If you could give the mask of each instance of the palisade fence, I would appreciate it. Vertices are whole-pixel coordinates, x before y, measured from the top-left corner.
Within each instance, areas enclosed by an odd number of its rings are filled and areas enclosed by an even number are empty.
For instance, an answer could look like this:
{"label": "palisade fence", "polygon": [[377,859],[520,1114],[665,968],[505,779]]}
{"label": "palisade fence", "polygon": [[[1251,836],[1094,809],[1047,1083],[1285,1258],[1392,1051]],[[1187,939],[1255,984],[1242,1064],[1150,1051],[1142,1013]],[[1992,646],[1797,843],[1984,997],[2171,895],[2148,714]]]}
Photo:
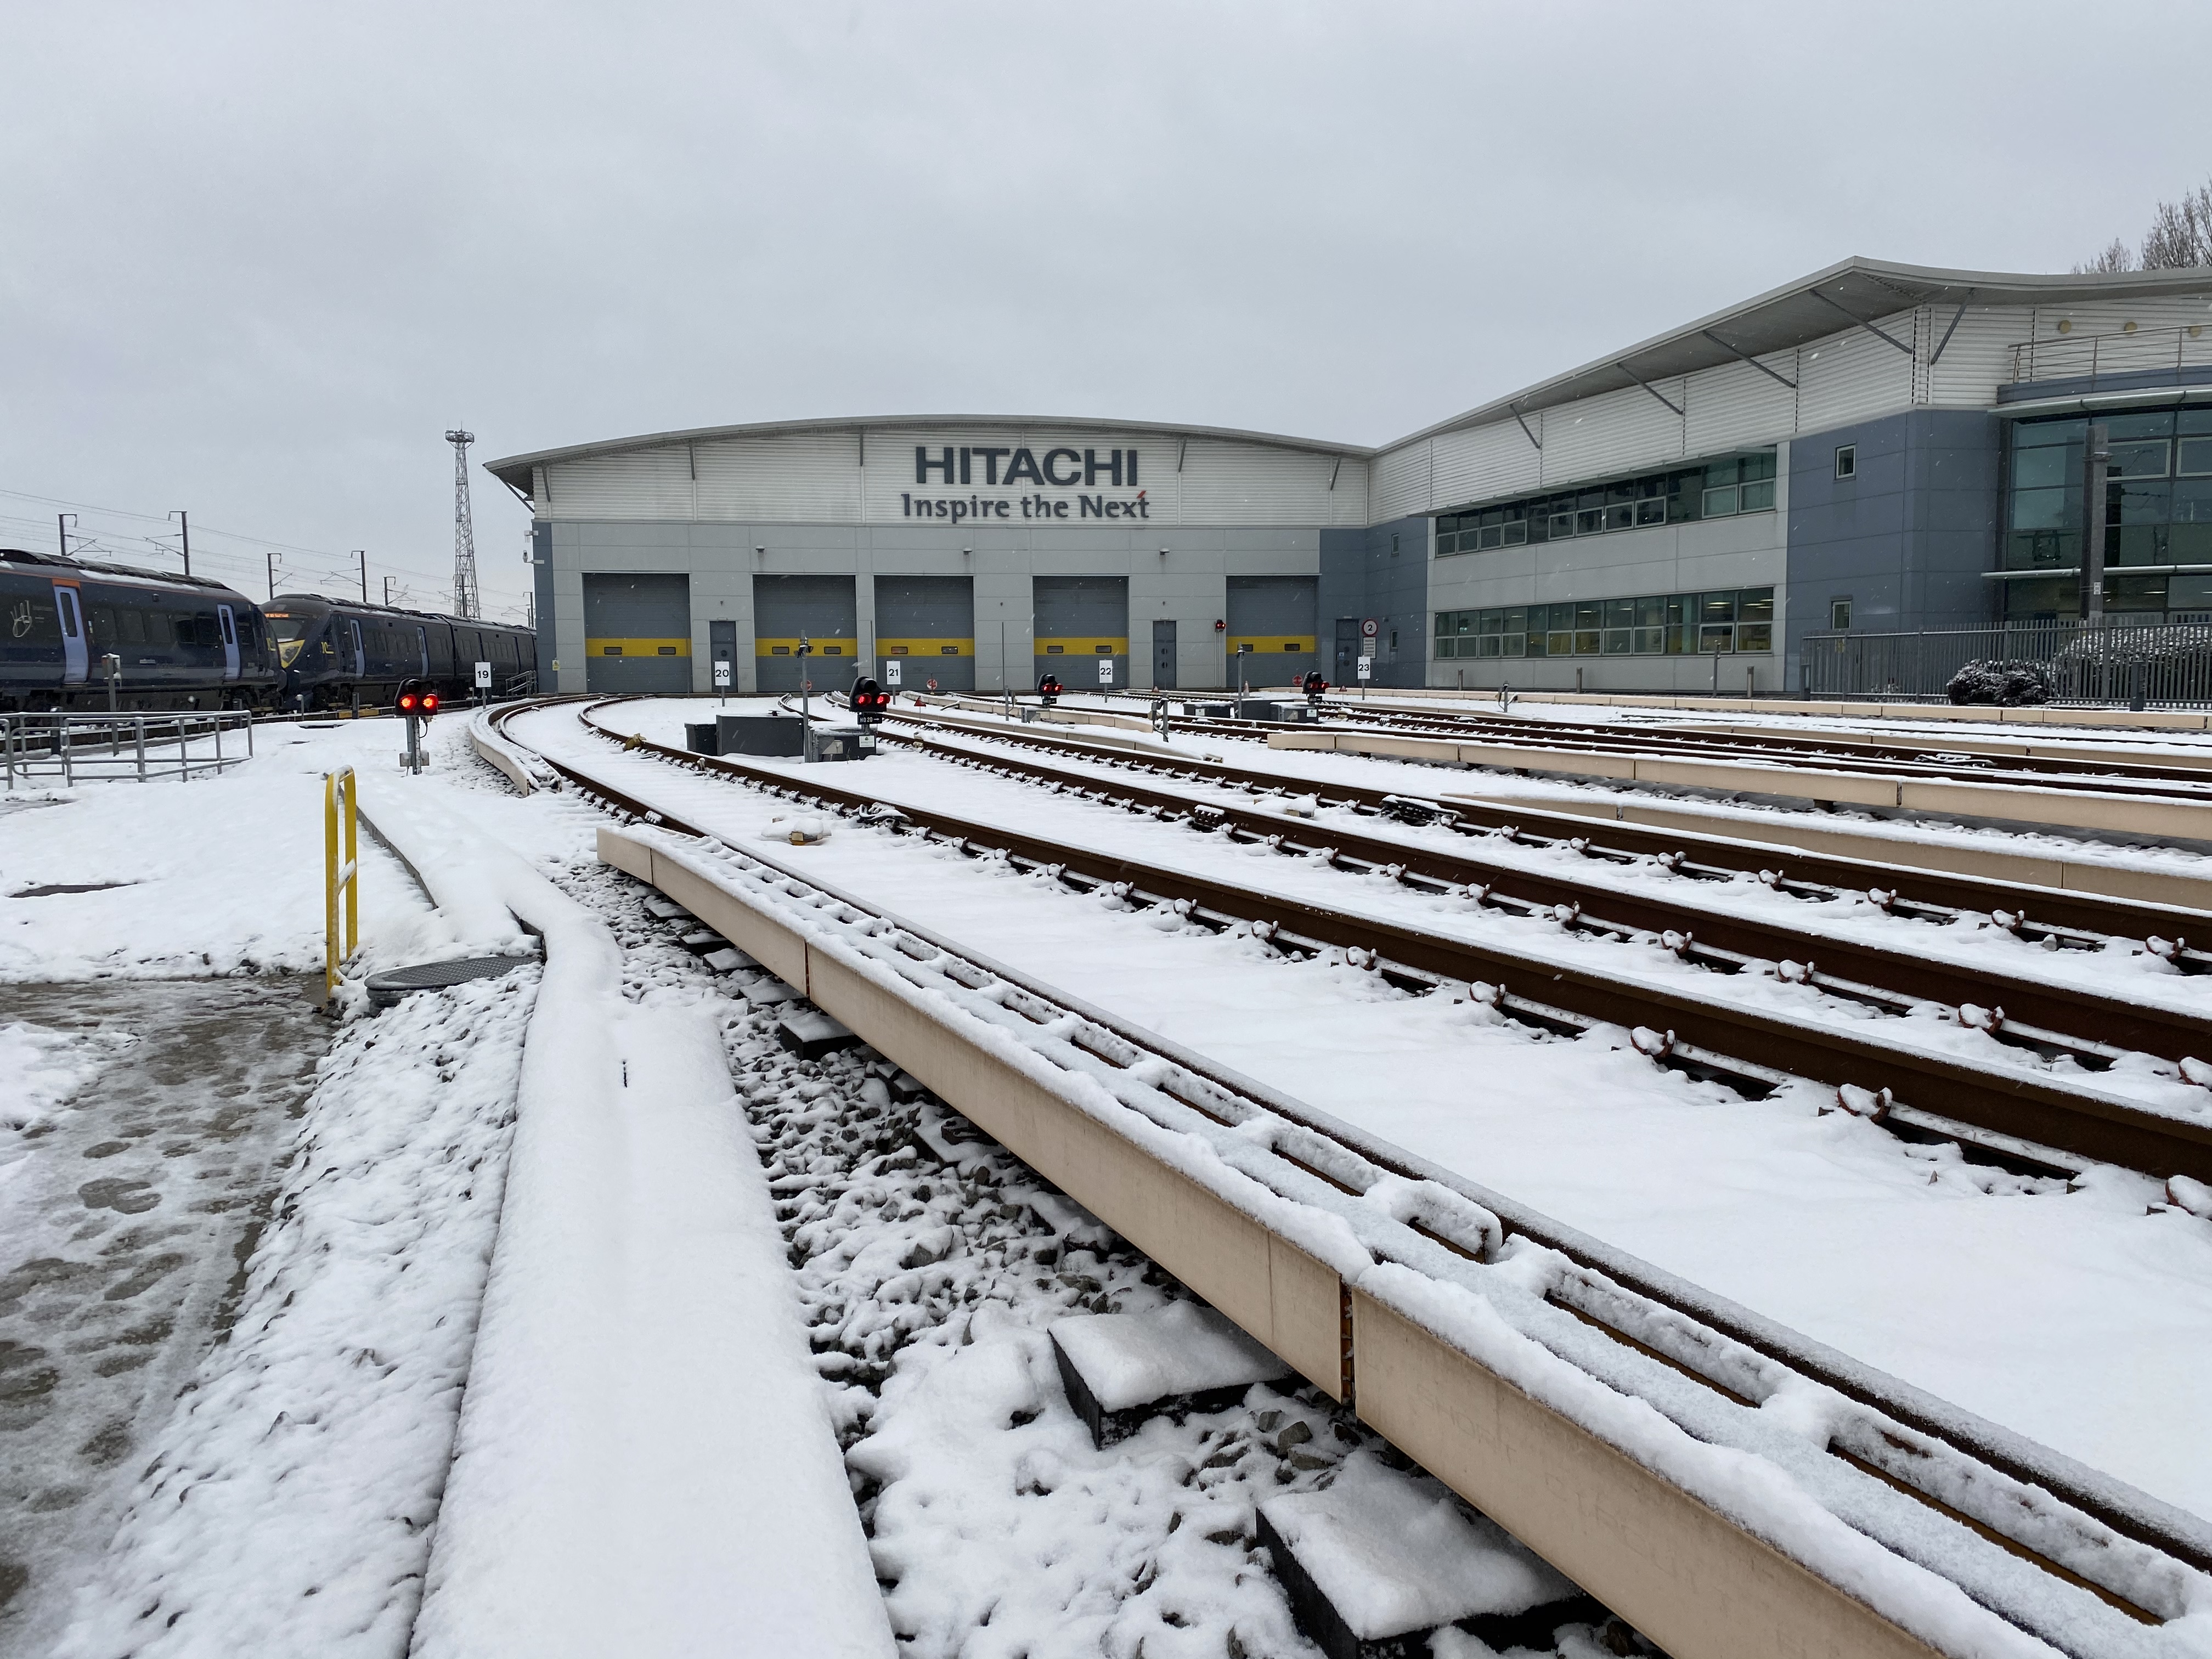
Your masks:
{"label": "palisade fence", "polygon": [[1811,697],[1948,701],[1948,685],[1962,667],[1976,660],[2027,662],[2040,665],[2051,678],[2054,703],[2212,708],[2212,626],[2189,624],[2089,624],[2078,619],[2009,623],[1989,628],[1893,633],[1814,633],[1803,637],[1801,658],[1803,691]]}

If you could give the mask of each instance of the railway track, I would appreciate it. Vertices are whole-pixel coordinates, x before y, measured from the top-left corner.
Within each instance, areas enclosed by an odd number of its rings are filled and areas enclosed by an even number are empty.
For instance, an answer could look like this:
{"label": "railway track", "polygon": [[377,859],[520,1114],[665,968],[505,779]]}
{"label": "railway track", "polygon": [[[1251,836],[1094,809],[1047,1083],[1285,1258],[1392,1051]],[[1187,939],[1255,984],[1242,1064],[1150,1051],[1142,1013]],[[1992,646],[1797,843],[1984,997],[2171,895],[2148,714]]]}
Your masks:
{"label": "railway track", "polygon": [[[2212,931],[2212,915],[2201,911],[1745,842],[1692,831],[1650,829],[1544,810],[1539,804],[1489,805],[1460,797],[1441,799],[1156,750],[1114,750],[1072,736],[1053,736],[935,713],[895,707],[891,719],[918,726],[933,726],[1011,747],[1065,755],[1136,774],[1217,786],[1262,799],[1311,797],[1320,805],[1342,807],[1362,815],[1435,824],[1470,837],[1494,836],[1615,866],[1653,860],[1686,880],[1725,881],[1747,872],[1784,895],[1817,902],[1861,894],[1891,915],[1944,924],[1965,916],[1987,917],[2006,931],[2049,949],[2097,951],[2114,939],[2138,941],[2185,974],[2212,973],[2212,953],[2186,945],[2188,933]],[[1251,736],[1261,727],[1227,734]]]}
{"label": "railway track", "polygon": [[[1490,1003],[1504,1017],[1536,1031],[1575,1037],[1598,1027],[1623,1028],[1652,1062],[1698,1079],[1719,1080],[1747,1098],[1764,1098],[1804,1079],[1832,1089],[1836,1103],[1911,1137],[1955,1140],[1984,1158],[2040,1174],[2077,1175],[2086,1163],[2109,1163],[2155,1175],[2212,1180],[2212,1110],[2195,1118],[2160,1111],[2061,1073],[2015,1065],[1984,1065],[1892,1039],[1885,1021],[1831,1025],[1744,1005],[1726,992],[1623,975],[1534,950],[1382,920],[903,803],[892,808],[879,793],[728,757],[703,757],[614,730],[593,717],[600,704],[580,713],[584,727],[603,740],[660,761],[860,815],[1040,873],[1078,890],[1108,890],[1130,904],[1165,906],[1202,927],[1250,933],[1281,953],[1312,957],[1334,951],[1411,992],[1443,988]],[[2002,1030],[1995,1009],[1969,1001],[1956,1008],[1961,1023]],[[2179,1043],[2186,1023],[2160,1040]]]}
{"label": "railway track", "polygon": [[1992,752],[1996,745],[1902,742],[1875,738],[1860,742],[1784,732],[1715,734],[1656,722],[1628,728],[1589,723],[1522,720],[1462,714],[1371,709],[1333,702],[1327,706],[1331,720],[1413,737],[1485,740],[1528,748],[1662,755],[1673,758],[1769,764],[1811,770],[1852,771],[2029,787],[2083,787],[2109,793],[2197,799],[2212,791],[2212,755],[2204,765],[2102,757],[2087,758],[2037,752]]}
{"label": "railway track", "polygon": [[[1764,1458],[1865,1539],[1954,1583],[1979,1607],[2077,1659],[2170,1652],[2159,1629],[2212,1593],[2212,1526],[1885,1376],[1318,1111],[751,850],[730,845],[634,789],[635,767],[622,779],[539,750],[541,762],[617,817],[667,831],[693,878],[796,913],[906,981],[957,1001],[1064,1067],[1082,1073],[1163,1129],[1205,1141],[1237,1170],[1291,1203],[1347,1219],[1368,1261],[1477,1287],[1529,1337],[1609,1389],[1647,1401],[1694,1440]],[[928,834],[943,833],[848,791],[735,763],[722,765],[610,733],[629,749]],[[1362,1411],[1389,1413],[1391,1377],[1362,1369],[1370,1304],[1349,1280],[1340,1373],[1313,1379]],[[1838,1400],[1814,1441],[1780,1429],[1760,1407],[1806,1383],[1832,1390]],[[1530,1304],[1486,1267],[1526,1266],[1531,1247],[1559,1263]],[[1997,1651],[1931,1638],[1911,1651]],[[1610,1533],[1599,1565],[1634,1556]],[[529,704],[494,717],[502,728]],[[1413,1203],[1406,1182],[1435,1197]],[[1570,1495],[1603,1504],[1604,1492]],[[1199,1260],[1169,1269],[1203,1272]]]}

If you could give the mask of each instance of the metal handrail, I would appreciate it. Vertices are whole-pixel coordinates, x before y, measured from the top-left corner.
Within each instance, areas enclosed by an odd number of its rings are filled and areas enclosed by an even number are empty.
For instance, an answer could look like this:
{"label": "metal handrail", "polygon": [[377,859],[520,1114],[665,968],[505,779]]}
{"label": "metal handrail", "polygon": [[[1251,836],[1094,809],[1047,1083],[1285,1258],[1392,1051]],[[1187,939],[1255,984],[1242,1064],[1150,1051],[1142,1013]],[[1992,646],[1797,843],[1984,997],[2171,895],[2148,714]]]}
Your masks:
{"label": "metal handrail", "polygon": [[[142,782],[160,775],[188,778],[198,772],[218,772],[253,756],[253,715],[246,710],[157,712],[49,712],[0,714],[0,771],[10,790],[19,779],[60,774],[65,787],[74,787],[81,773],[88,779],[132,777]],[[244,732],[246,752],[224,754],[223,736]],[[192,745],[211,740],[213,753],[195,755]]]}
{"label": "metal handrail", "polygon": [[2178,371],[2192,364],[2212,367],[2212,325],[2196,324],[2162,329],[2125,331],[2088,336],[2066,334],[2013,344],[2011,383],[2098,377],[2106,374],[2136,373],[2170,368]]}
{"label": "metal handrail", "polygon": [[[346,766],[324,775],[325,784],[325,988],[324,1006],[327,1008],[336,995],[343,964],[357,951],[359,944],[357,823],[357,779],[353,767]],[[344,894],[344,945],[341,950],[339,896]],[[343,860],[341,863],[341,817],[343,820]]]}

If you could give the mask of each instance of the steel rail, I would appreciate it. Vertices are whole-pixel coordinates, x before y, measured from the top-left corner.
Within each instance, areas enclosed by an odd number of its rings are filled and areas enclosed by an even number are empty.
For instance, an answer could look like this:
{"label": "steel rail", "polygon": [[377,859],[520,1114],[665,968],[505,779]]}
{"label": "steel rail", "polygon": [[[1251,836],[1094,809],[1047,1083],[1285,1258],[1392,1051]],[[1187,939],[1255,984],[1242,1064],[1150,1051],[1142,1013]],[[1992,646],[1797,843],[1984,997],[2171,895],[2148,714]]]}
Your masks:
{"label": "steel rail", "polygon": [[[1241,928],[1287,952],[1310,956],[1334,951],[1410,990],[1460,985],[1519,1023],[1557,1034],[1578,1036],[1595,1026],[1628,1027],[1631,1041],[1656,1062],[1698,1078],[1719,1079],[1749,1098],[1762,1098],[1801,1079],[1836,1088],[1838,1104],[1870,1116],[1898,1119],[1910,1131],[1934,1123],[1972,1126],[1963,1139],[2033,1165],[2038,1147],[2162,1176],[2212,1179],[2212,1114],[2201,1122],[2174,1117],[2085,1086],[2023,1071],[1993,1069],[1845,1029],[1802,1023],[1697,991],[1607,974],[1502,944],[1470,940],[1064,844],[940,811],[907,806],[886,809],[879,794],[724,757],[701,756],[604,727],[591,718],[599,704],[578,711],[586,732],[652,758],[880,818],[966,848],[980,848],[1083,890],[1103,887],[1138,903],[1165,906],[1218,932]],[[2046,1173],[2069,1173],[2063,1164],[2044,1164]]]}
{"label": "steel rail", "polygon": [[[1553,919],[1571,932],[1620,939],[1649,941],[1702,968],[1732,975],[1766,963],[1787,979],[1896,1015],[1932,1000],[2006,1043],[2045,1054],[2068,1051],[2089,1070],[2103,1070],[2130,1049],[2172,1061],[2197,1060],[2212,1081],[2212,1017],[2141,1004],[2093,989],[2066,989],[1996,969],[1954,964],[1905,947],[1852,941],[1790,925],[1717,913],[1703,906],[1449,849],[1302,823],[1297,819],[1045,764],[953,746],[933,735],[914,738],[885,734],[888,741],[910,744],[948,758],[1206,831],[1224,831],[1231,839],[1322,861],[1357,874],[1380,876],[1437,896],[1472,896],[1479,905],[1513,914]],[[1419,810],[1407,801],[1400,816],[1413,818]]]}
{"label": "steel rail", "polygon": [[[1379,1170],[1449,1188],[1490,1211],[1501,1225],[1500,1244],[1518,1236],[1799,1374],[2001,1476],[2045,1492],[2116,1534],[2198,1572],[2212,1572],[2212,1529],[2199,1518],[1844,1355],[1725,1298],[1720,1297],[1304,1103],[902,918],[896,927],[935,950],[1046,1004],[1053,1003],[1139,1052],[1149,1051],[1231,1097],[1241,1097]],[[1830,1451],[1889,1486],[2140,1620],[2149,1615],[2101,1584],[2084,1578],[1982,1518],[1954,1510],[1943,1493],[1914,1486],[1911,1468],[1901,1476],[1832,1446]],[[527,747],[568,783],[618,817],[727,846],[721,838],[506,732],[508,720],[548,704],[523,703],[495,714],[493,724],[520,747]],[[1662,1352],[1607,1322],[1606,1308],[1553,1299],[1577,1319],[1676,1371],[1720,1388],[1688,1354]],[[883,915],[878,908],[817,879],[784,872],[839,906],[862,916]],[[1415,1222],[1410,1231],[1466,1257],[1491,1260],[1497,1248],[1451,1238]],[[1305,1159],[1279,1152],[1284,1163],[1342,1190],[1358,1191],[1309,1152]],[[1173,1097],[1222,1122],[1221,1105],[1177,1088],[1171,1080],[1164,1085]],[[1127,1066],[1130,1058],[1078,1034],[1073,1041],[1110,1064]],[[1020,1009],[1032,1021],[1045,1019],[1048,1009]]]}
{"label": "steel rail", "polygon": [[898,707],[890,720],[939,727],[997,743],[1085,757],[1100,764],[1224,786],[1259,794],[1313,795],[1319,803],[1386,817],[1416,815],[1469,836],[1498,835],[1524,845],[1557,847],[1583,857],[1620,864],[1653,858],[1686,879],[1722,880],[1747,872],[1782,892],[1817,902],[1848,894],[1867,894],[1884,910],[1928,920],[1949,921],[1962,914],[1986,915],[2021,937],[2066,948],[2098,950],[2112,939],[2139,940],[2186,974],[2212,972],[2212,952],[2186,947],[2186,933],[2212,928],[2212,915],[2154,904],[1734,841],[1722,835],[1649,828],[1546,811],[1538,805],[1504,806],[1455,799],[1448,803],[1405,793],[1152,750],[1112,750],[1072,735],[1046,735]]}
{"label": "steel rail", "polygon": [[1908,776],[1940,776],[1957,781],[2046,787],[2061,779],[2117,793],[2195,798],[2212,787],[2212,770],[2125,760],[2106,762],[2046,755],[1998,755],[1927,744],[1826,742],[1786,733],[1723,735],[1654,723],[1629,729],[1571,722],[1514,720],[1448,712],[1364,710],[1331,703],[1331,718],[1410,736],[1464,737],[1471,734],[1523,747],[1645,753],[1673,757],[1771,763],[1818,770],[1849,770]]}

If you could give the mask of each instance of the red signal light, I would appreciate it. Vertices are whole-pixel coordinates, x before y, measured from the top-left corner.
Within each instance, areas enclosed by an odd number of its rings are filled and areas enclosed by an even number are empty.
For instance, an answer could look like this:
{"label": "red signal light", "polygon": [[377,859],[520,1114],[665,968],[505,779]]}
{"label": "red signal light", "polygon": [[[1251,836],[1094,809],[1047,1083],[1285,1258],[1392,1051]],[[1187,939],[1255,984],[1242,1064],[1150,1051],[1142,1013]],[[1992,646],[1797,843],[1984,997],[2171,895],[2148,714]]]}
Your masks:
{"label": "red signal light", "polygon": [[416,695],[410,691],[403,691],[398,697],[398,708],[404,714],[410,714],[415,711],[416,702]]}

